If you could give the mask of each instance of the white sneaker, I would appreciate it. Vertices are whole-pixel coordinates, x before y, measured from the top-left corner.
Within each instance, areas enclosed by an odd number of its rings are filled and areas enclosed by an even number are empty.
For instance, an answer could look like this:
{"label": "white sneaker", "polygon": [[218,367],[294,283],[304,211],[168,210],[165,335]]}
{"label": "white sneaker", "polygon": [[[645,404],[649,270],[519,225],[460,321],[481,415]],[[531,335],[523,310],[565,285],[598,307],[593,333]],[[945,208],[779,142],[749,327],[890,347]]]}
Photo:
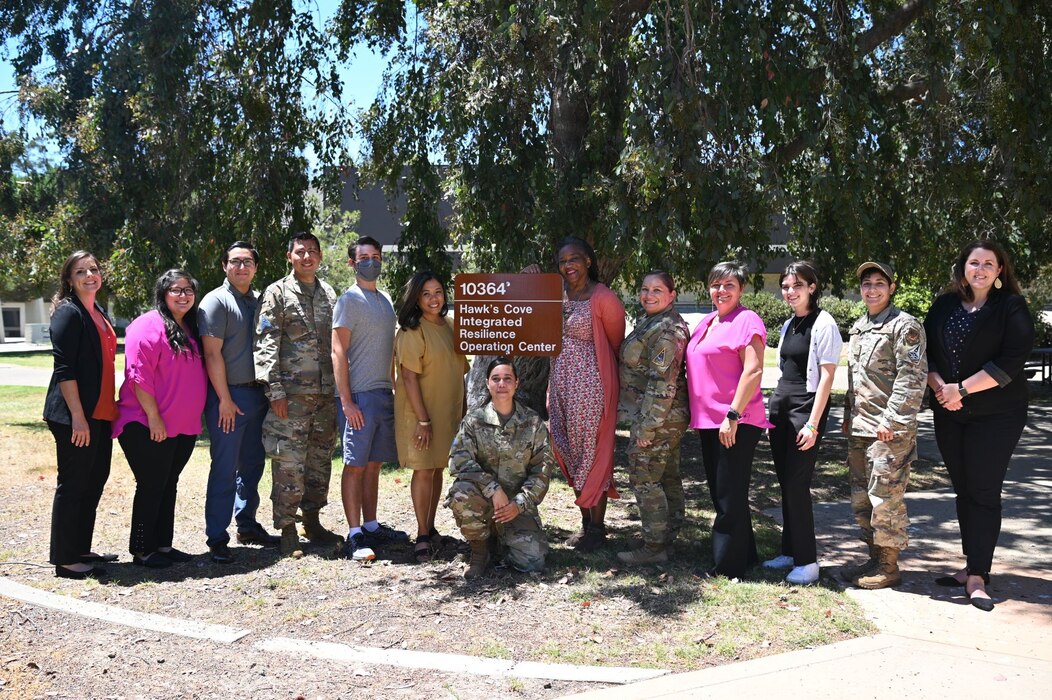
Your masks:
{"label": "white sneaker", "polygon": [[780,555],[772,559],[763,562],[763,568],[774,569],[779,569],[794,567],[794,560],[792,557],[785,555]]}
{"label": "white sneaker", "polygon": [[819,579],[820,571],[820,567],[816,562],[802,566],[794,567],[785,579],[788,583],[796,585],[807,585],[815,583]]}

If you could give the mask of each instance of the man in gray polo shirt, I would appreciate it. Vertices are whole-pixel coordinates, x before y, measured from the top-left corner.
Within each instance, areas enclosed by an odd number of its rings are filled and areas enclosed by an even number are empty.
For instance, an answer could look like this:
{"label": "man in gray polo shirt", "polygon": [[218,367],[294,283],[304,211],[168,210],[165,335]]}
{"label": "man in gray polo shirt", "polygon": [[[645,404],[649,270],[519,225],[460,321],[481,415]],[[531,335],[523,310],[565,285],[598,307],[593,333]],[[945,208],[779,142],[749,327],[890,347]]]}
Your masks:
{"label": "man in gray polo shirt", "polygon": [[356,283],[339,298],[333,316],[332,353],[334,375],[345,423],[343,434],[344,469],[341,482],[343,504],[350,529],[343,554],[347,559],[370,560],[375,558],[374,549],[387,543],[408,541],[408,534],[378,522],[377,515],[379,473],[383,463],[397,461],[395,439],[392,370],[396,316],[391,301],[385,293],[377,289],[376,281],[381,271],[382,248],[376,240],[364,235],[348,248],[349,261],[356,271]]}
{"label": "man in gray polo shirt", "polygon": [[268,533],[255,518],[259,503],[258,486],[266,460],[262,439],[262,425],[269,406],[263,387],[256,382],[253,355],[254,338],[253,331],[259,294],[250,287],[258,266],[258,254],[250,242],[238,241],[229,246],[220,258],[226,277],[224,283],[204,296],[197,313],[209,383],[205,411],[206,423],[210,437],[211,466],[207,486],[205,506],[206,537],[213,562],[224,563],[232,561],[227,530],[233,512],[237,525],[238,543],[276,546],[280,539]]}

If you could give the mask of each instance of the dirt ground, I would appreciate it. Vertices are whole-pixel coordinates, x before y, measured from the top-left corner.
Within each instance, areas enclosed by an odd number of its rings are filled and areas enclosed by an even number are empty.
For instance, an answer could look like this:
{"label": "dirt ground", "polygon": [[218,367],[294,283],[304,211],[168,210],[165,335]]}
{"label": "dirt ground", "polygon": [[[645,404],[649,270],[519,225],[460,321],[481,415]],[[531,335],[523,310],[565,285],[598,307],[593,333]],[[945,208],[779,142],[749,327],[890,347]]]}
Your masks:
{"label": "dirt ground", "polygon": [[[103,623],[0,598],[0,697],[153,698],[257,697],[262,698],[463,698],[488,697],[549,698],[594,688],[595,684],[501,678],[329,661],[259,650],[253,644],[264,637],[289,637],[371,647],[447,652],[505,659],[606,666],[641,666],[683,671],[837,641],[873,631],[857,607],[831,582],[801,589],[783,584],[779,574],[756,569],[745,582],[708,579],[710,510],[695,437],[687,436],[682,453],[690,526],[684,530],[668,565],[628,571],[617,566],[616,553],[638,534],[638,521],[629,491],[609,508],[610,544],[598,553],[583,556],[561,545],[580,521],[569,488],[557,477],[541,511],[552,545],[546,573],[530,576],[499,570],[477,583],[464,584],[461,548],[453,541],[429,564],[410,563],[410,546],[387,550],[370,566],[334,558],[332,550],[309,549],[302,559],[281,558],[276,550],[234,546],[235,563],[216,565],[207,558],[202,528],[208,445],[203,438],[180,483],[175,546],[198,555],[189,563],[156,572],[133,566],[125,552],[134,482],[117,446],[111,475],[99,510],[94,549],[122,554],[105,583],[59,580],[47,563],[51,502],[54,486],[54,443],[42,422],[8,419],[0,423],[0,574],[14,581],[74,598],[140,611],[249,629],[253,633],[229,646]],[[767,446],[762,441],[755,466],[753,497],[761,556],[773,556],[778,538],[777,526],[758,512],[778,502]],[[413,529],[407,472],[386,469],[381,484],[381,520],[406,530]],[[824,448],[815,490],[817,500],[843,499],[847,492],[843,439],[833,437]],[[323,522],[339,533],[345,532],[336,466]],[[454,535],[452,517],[444,508],[439,515],[439,530]],[[270,500],[264,495],[259,517],[269,529]],[[930,469],[916,468],[917,479],[938,480]],[[33,402],[35,395],[22,393],[16,400]],[[269,494],[268,475],[260,491]]]}

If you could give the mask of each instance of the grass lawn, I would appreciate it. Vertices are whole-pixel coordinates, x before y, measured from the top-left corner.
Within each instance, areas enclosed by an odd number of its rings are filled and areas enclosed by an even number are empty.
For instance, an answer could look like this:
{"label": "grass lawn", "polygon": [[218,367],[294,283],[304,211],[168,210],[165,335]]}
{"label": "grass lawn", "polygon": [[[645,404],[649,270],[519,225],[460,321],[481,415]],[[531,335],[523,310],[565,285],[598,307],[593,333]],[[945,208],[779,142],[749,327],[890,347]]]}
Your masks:
{"label": "grass lawn", "polygon": [[[8,353],[0,354],[0,365],[8,365],[49,370],[53,368],[53,359],[52,354],[50,350],[45,351],[26,353]],[[115,371],[123,372],[125,365],[125,357],[123,353],[123,345],[119,345],[115,361]]]}

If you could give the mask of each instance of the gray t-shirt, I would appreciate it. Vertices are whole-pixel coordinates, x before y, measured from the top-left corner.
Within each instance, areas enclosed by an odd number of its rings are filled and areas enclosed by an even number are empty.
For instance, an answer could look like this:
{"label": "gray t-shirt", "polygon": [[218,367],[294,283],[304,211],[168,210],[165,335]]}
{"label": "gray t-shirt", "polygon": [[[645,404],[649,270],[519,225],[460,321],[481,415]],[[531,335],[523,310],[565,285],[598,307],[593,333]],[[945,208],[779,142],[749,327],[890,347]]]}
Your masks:
{"label": "gray t-shirt", "polygon": [[366,290],[355,284],[338,299],[333,317],[333,328],[345,328],[351,331],[350,343],[347,351],[350,385],[352,393],[382,389],[393,390],[391,378],[396,317],[391,301],[385,292]]}
{"label": "gray t-shirt", "polygon": [[228,385],[249,384],[255,381],[253,353],[254,334],[254,321],[258,303],[258,293],[251,288],[247,294],[242,294],[230,284],[229,280],[224,280],[224,284],[205,295],[198,308],[198,322],[200,335],[223,339],[222,354],[226,367]]}

